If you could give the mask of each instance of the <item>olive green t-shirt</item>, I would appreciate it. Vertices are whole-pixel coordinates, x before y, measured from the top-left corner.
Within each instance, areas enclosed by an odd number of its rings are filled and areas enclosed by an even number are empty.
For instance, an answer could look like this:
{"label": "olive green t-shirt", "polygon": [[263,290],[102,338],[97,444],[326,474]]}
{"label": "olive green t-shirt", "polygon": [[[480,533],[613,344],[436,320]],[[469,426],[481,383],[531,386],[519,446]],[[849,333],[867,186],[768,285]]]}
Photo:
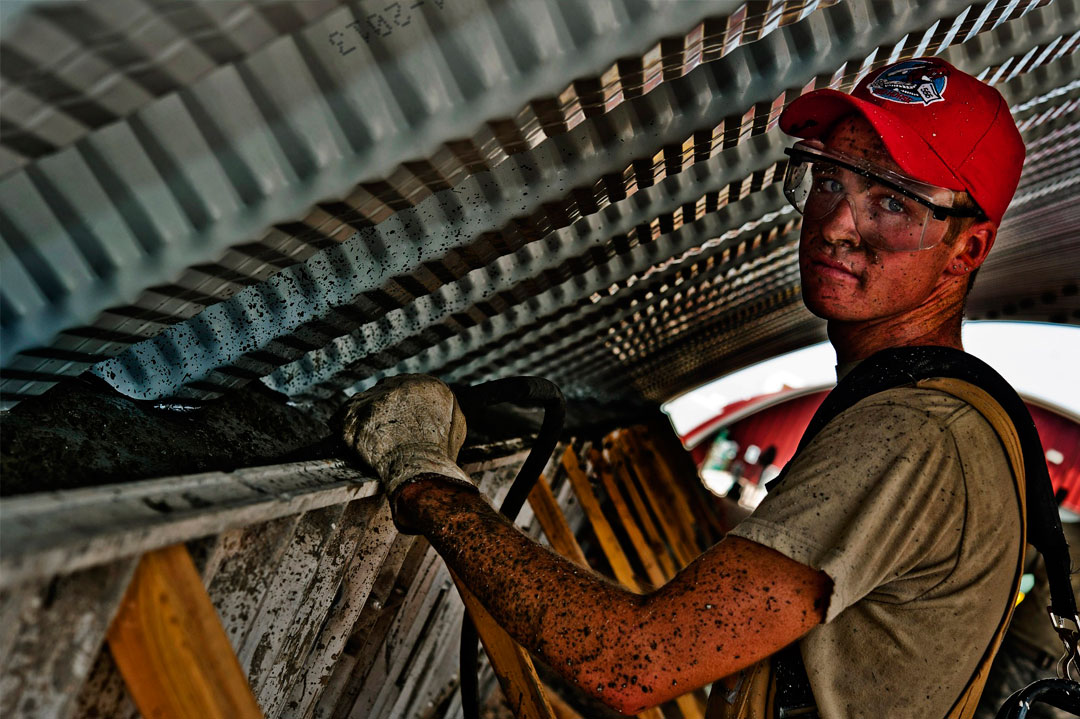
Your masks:
{"label": "olive green t-shirt", "polygon": [[856,717],[944,717],[966,685],[991,640],[1009,601],[1020,549],[1020,511],[1007,458],[995,432],[976,410],[961,400],[941,392],[907,387],[889,390],[866,398],[833,419],[790,465],[785,479],[732,534],[766,545],[796,561],[826,572],[833,584],[825,621],[801,639],[801,650],[821,717],[828,719]]}

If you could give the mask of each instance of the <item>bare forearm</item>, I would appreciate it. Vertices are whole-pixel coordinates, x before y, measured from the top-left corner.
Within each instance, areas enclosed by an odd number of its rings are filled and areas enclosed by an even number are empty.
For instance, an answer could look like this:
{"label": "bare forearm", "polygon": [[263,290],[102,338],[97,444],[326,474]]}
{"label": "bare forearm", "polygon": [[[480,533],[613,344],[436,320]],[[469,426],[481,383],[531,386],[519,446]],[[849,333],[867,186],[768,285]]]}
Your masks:
{"label": "bare forearm", "polygon": [[614,664],[625,664],[621,659],[643,605],[643,598],[556,554],[524,535],[474,492],[434,480],[404,488],[397,507],[412,525],[425,527],[425,535],[434,547],[507,632],[579,687],[602,698],[622,685],[635,686],[644,679],[630,666],[624,666],[621,675],[612,671],[612,656],[605,656],[605,650],[616,649],[621,657]]}
{"label": "bare forearm", "polygon": [[654,705],[741,668],[789,643],[822,619],[823,605],[814,601],[827,593],[828,586],[819,574],[745,540],[725,540],[690,565],[665,586],[647,595],[637,595],[552,553],[521,533],[471,490],[426,479],[403,489],[398,507],[410,526],[425,527],[425,535],[493,616],[513,637],[582,689],[627,714]]}

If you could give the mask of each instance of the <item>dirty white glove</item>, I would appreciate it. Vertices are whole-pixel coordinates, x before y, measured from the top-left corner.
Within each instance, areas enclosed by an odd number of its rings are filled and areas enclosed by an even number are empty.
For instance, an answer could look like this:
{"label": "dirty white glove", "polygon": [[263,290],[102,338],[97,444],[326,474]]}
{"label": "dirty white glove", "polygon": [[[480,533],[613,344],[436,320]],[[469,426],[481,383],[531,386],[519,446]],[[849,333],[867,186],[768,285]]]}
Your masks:
{"label": "dirty white glove", "polygon": [[[455,397],[447,385],[430,375],[406,374],[383,379],[374,387],[351,398],[346,406],[343,419],[344,442],[375,470],[390,501],[397,522],[396,502],[398,490],[411,480],[425,474],[436,474],[475,488],[474,483],[455,461],[466,436],[466,422]],[[399,529],[408,530],[399,524]]]}

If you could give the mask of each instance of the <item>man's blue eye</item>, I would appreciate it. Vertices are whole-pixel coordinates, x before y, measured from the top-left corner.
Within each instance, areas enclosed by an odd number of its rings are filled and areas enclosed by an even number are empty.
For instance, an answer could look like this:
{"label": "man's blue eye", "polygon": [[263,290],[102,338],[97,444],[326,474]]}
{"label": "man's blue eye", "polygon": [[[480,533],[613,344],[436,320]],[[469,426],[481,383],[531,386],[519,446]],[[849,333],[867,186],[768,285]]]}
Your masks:
{"label": "man's blue eye", "polygon": [[894,197],[885,197],[882,201],[882,205],[885,210],[892,213],[900,213],[905,212],[906,208],[904,204]]}
{"label": "man's blue eye", "polygon": [[826,178],[819,178],[817,184],[823,191],[831,193],[842,192],[843,188],[842,184],[837,180],[825,177]]}

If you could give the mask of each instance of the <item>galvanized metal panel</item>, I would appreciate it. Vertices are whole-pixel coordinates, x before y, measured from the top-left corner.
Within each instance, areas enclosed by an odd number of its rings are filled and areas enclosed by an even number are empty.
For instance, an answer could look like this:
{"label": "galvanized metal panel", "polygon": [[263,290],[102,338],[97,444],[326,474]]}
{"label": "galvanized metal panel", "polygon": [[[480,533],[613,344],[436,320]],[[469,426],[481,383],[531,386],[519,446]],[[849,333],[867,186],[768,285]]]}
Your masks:
{"label": "galvanized metal panel", "polygon": [[[340,372],[343,377],[326,388],[331,390],[341,385],[358,372],[373,375],[369,358],[389,350],[391,357],[395,354],[415,355],[415,349],[393,346],[410,337],[409,344],[415,345],[414,339],[424,340],[417,336],[439,329],[433,336],[437,340],[448,331],[456,335],[453,327],[439,328],[437,322],[441,319],[465,312],[474,313],[476,305],[500,294],[513,294],[514,276],[528,278],[531,285],[543,280],[544,267],[556,266],[563,258],[556,254],[548,263],[538,268],[531,268],[518,257],[505,268],[500,268],[497,263],[489,263],[485,268],[477,270],[467,277],[444,285],[433,295],[423,296],[408,302],[406,307],[381,316],[377,322],[370,322],[351,335],[330,340],[329,344],[322,340],[313,340],[318,345],[321,341],[325,346],[313,350],[299,361],[273,374],[276,385],[292,392],[319,379]],[[634,209],[644,215],[653,217],[681,206],[685,201],[667,196],[665,204],[654,208],[634,205]],[[763,50],[759,46],[767,40],[737,51],[755,62]],[[851,82],[868,67],[865,62],[855,66],[856,72],[839,81],[844,84]],[[896,52],[899,47],[915,48],[909,32],[901,40],[891,51]],[[1016,33],[1017,36],[1032,42],[1039,40],[1038,33]],[[987,24],[977,23],[977,17],[965,31],[969,35]],[[436,363],[419,363],[426,371],[437,371],[440,365]],[[556,292],[556,301],[564,307],[568,300]],[[685,103],[679,108],[679,117],[686,116],[687,110]],[[925,45],[935,34],[931,33],[918,41]],[[958,17],[950,24],[964,27],[964,21]],[[499,181],[500,187],[516,179],[509,177]],[[1012,46],[1007,46],[994,57],[1010,51]],[[386,366],[382,360],[376,360],[375,367]],[[776,153],[779,148],[779,139],[771,149]],[[768,87],[768,82],[753,87]],[[611,116],[618,115],[619,107]],[[808,71],[805,77],[814,77]],[[489,318],[485,312],[480,317]],[[779,51],[772,48],[772,55]],[[1050,27],[1045,22],[1041,27]],[[718,179],[715,184],[724,184]],[[603,219],[606,214],[596,216]]]}
{"label": "galvanized metal panel", "polygon": [[[103,277],[129,302],[101,312],[82,302],[90,324],[64,335],[35,324],[52,348],[8,358],[1,391],[12,402],[150,335],[155,337],[96,367],[123,387],[147,395],[206,396],[261,376],[298,397],[320,397],[406,368],[480,379],[513,367],[545,367],[520,352],[542,338],[566,348],[572,343],[547,328],[568,326],[582,345],[561,364],[574,392],[616,397],[640,391],[639,370],[685,364],[687,320],[662,311],[679,293],[634,294],[641,270],[626,271],[627,254],[695,225],[714,208],[765,186],[752,163],[776,154],[783,141],[771,128],[785,103],[812,86],[848,88],[867,71],[899,57],[935,53],[1000,85],[1029,139],[1056,137],[1062,151],[1036,169],[1016,202],[1053,202],[1072,182],[1073,145],[1052,134],[1075,116],[1075,50],[1080,41],[1075,0],[982,3],[770,3],[697,8],[613,1],[601,3],[490,6],[480,1],[427,7],[404,18],[383,7],[351,26],[352,10],[340,7],[306,28],[258,15],[284,37],[175,93],[162,95],[116,126],[91,132],[86,141],[8,178],[25,175],[22,206],[0,216],[9,228],[25,227],[29,210],[69,235],[56,259],[83,270],[59,273],[15,231],[3,287],[6,326]],[[596,297],[630,305],[647,325],[628,365],[602,336],[588,337]],[[762,290],[708,316],[738,318],[785,307],[790,270],[781,263],[754,275]],[[321,198],[276,227],[238,236],[237,216],[267,218],[260,208],[303,185]],[[645,274],[670,288],[680,269],[658,252]],[[717,373],[746,361],[734,344],[706,365]],[[650,396],[664,397],[683,379],[648,382]],[[99,245],[112,226],[139,245]],[[81,164],[85,182],[66,180],[65,163]],[[72,32],[68,23],[40,22],[40,32]],[[194,230],[211,239],[199,250],[184,244]],[[145,213],[154,204],[174,208],[172,220]],[[154,288],[147,280],[166,266],[173,274]],[[194,14],[186,27],[219,21]],[[450,112],[454,121],[438,126],[429,119]],[[110,214],[94,215],[104,196]],[[94,44],[76,36],[71,48]],[[274,82],[284,72],[296,82]]]}
{"label": "galvanized metal panel", "polygon": [[[428,3],[416,13],[419,19],[390,39],[368,37],[380,51],[380,65],[358,59],[362,53],[325,58],[328,36],[349,29],[351,17],[343,10],[332,14],[316,28],[271,45],[190,85],[188,108],[202,110],[197,124],[237,161],[232,179],[242,193],[248,191],[248,205],[241,214],[220,218],[207,228],[182,227],[169,249],[147,248],[150,256],[169,253],[131,278],[148,286],[169,280],[165,273],[215,258],[234,241],[264,232],[269,224],[298,218],[317,201],[342,197],[359,182],[386,172],[418,152],[431,156],[443,142],[471,134],[488,119],[515,112],[535,92],[552,93],[570,77],[602,68],[641,41],[621,23],[632,22],[635,31],[646,30],[642,37],[657,37],[698,22],[703,9],[695,4],[674,4],[664,12],[621,12],[622,2],[612,0],[608,14],[619,23],[593,21],[605,14],[595,2],[565,9],[574,12],[573,33],[543,33],[554,6],[536,3],[509,3],[490,8],[482,3]],[[384,76],[382,91],[404,110],[404,122],[387,124],[379,145],[365,144],[359,157],[354,147],[345,155],[315,146],[331,136],[313,130],[312,116],[341,141],[340,118],[329,112],[313,116],[313,103],[275,95],[272,87],[306,87],[320,97],[323,89],[306,78],[307,66],[322,66],[322,79],[327,80],[326,63],[337,63],[351,79]],[[496,26],[479,34],[544,34],[535,41],[544,62],[507,66],[494,87],[464,88],[469,102],[483,97],[484,113],[456,113],[451,122],[425,122],[422,118],[443,115],[456,92],[438,98],[445,86],[432,83],[437,78],[458,81],[442,73],[444,46],[456,42],[463,51],[484,50],[485,42],[475,43],[475,25],[493,22]],[[86,145],[99,151],[100,171],[123,174],[148,151],[123,122],[88,134]],[[49,326],[54,336],[66,323],[65,318],[36,315],[34,319],[12,315],[4,333],[5,359],[31,346],[18,328]],[[113,283],[88,280],[71,288],[70,305],[94,315],[108,307],[99,301],[114,291]],[[150,177],[120,209],[140,204],[175,206],[170,189],[160,178]],[[99,142],[97,137],[127,136],[127,152],[119,154]],[[296,82],[265,84],[258,77],[278,77],[285,71]],[[303,157],[334,157],[339,158],[330,165],[306,162]],[[378,104],[366,93],[361,112]],[[517,36],[510,45],[519,50],[530,45]],[[453,37],[441,45],[433,39],[417,44],[418,38]],[[425,26],[419,16],[440,16]],[[259,152],[245,152],[244,147],[262,146]],[[318,181],[306,181],[320,167]],[[8,192],[6,183],[0,183],[0,193]],[[523,74],[535,82],[521,82]]]}

